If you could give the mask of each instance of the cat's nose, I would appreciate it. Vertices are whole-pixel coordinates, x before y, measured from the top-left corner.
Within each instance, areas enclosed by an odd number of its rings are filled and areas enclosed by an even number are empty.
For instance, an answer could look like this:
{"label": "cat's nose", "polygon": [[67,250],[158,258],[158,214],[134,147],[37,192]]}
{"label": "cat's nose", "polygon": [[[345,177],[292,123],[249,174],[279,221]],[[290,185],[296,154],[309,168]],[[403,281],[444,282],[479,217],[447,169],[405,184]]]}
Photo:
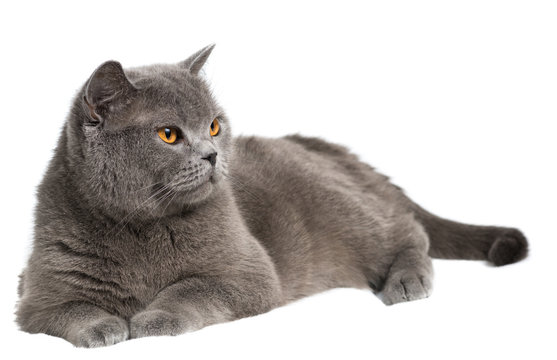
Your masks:
{"label": "cat's nose", "polygon": [[217,152],[213,152],[202,158],[203,159],[209,161],[212,166],[215,166],[216,162],[217,154]]}

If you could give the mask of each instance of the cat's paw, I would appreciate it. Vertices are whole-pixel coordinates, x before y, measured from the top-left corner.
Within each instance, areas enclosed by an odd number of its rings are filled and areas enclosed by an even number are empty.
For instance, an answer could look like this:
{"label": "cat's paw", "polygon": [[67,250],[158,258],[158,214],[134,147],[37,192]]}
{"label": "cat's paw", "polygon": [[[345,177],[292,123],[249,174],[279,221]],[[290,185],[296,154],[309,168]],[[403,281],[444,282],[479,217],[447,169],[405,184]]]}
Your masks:
{"label": "cat's paw", "polygon": [[89,323],[77,330],[71,342],[78,347],[99,347],[112,345],[127,340],[129,336],[128,326],[126,321],[116,316],[108,316]]}
{"label": "cat's paw", "polygon": [[187,331],[187,321],[182,317],[176,314],[161,310],[148,310],[139,313],[130,320],[130,332],[131,338],[137,338],[149,336],[172,336],[181,334]]}
{"label": "cat's paw", "polygon": [[431,295],[432,289],[431,274],[410,271],[406,271],[399,274],[389,277],[383,289],[381,296],[383,302],[387,305],[392,305],[397,303],[411,301],[425,298]]}

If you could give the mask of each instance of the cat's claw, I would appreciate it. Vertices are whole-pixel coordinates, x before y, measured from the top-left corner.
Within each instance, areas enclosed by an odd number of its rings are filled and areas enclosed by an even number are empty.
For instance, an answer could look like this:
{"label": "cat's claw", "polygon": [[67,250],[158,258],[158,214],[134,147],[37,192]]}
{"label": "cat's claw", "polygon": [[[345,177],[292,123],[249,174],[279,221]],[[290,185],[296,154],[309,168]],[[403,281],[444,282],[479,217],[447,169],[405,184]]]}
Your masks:
{"label": "cat's claw", "polygon": [[109,316],[92,322],[77,331],[75,338],[73,342],[76,347],[85,347],[89,348],[94,347],[99,347],[111,345],[127,340],[129,337],[129,331],[126,321],[115,316]]}

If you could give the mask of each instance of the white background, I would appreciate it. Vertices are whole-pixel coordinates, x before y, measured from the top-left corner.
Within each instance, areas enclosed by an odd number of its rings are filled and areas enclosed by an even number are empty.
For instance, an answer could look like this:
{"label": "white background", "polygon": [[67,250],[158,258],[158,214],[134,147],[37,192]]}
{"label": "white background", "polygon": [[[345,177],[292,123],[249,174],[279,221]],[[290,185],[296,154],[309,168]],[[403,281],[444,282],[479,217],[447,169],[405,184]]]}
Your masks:
{"label": "white background", "polygon": [[[45,357],[98,359],[127,358],[388,358],[555,358],[556,289],[555,278],[557,179],[556,163],[557,79],[557,13],[554,1],[475,1],[285,2],[150,2],[20,2],[0,5],[1,177],[1,270],[0,325],[3,353]],[[106,60],[117,59],[126,67],[162,62],[178,62],[208,43],[218,44],[205,70],[218,98],[232,119],[235,133],[274,136],[298,132],[345,144],[404,188],[420,204],[438,214],[464,222],[521,227],[531,242],[531,254],[527,261],[497,269],[482,262],[435,260],[435,291],[429,299],[387,308],[367,290],[339,289],[315,296],[257,317],[215,326],[179,337],[140,339],[97,350],[76,349],[62,339],[19,332],[14,323],[17,279],[31,248],[34,193],[47,165],[74,94],[96,66]]]}

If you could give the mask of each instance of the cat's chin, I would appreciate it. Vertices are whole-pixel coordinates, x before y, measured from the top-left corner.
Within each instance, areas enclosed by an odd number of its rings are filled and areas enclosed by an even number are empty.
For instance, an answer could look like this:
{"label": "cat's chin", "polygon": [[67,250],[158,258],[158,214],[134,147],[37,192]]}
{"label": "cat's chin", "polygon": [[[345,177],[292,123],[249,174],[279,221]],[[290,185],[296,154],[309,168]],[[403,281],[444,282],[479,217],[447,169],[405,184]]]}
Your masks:
{"label": "cat's chin", "polygon": [[177,214],[210,200],[215,194],[220,186],[220,182],[212,176],[210,178],[194,188],[178,191],[175,198],[165,211],[165,216]]}

